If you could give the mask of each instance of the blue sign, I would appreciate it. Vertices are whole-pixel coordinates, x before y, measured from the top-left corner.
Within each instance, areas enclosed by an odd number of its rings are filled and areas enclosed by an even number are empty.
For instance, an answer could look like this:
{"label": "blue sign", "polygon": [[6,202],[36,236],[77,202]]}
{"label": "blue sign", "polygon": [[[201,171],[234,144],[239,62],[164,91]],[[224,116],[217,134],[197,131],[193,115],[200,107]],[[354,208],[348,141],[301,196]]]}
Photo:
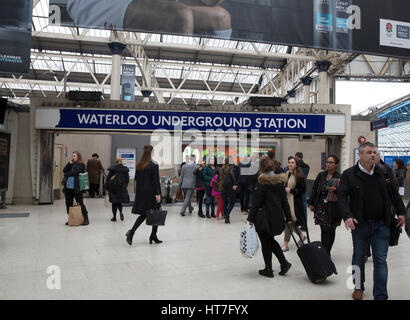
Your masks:
{"label": "blue sign", "polygon": [[403,160],[406,167],[409,167],[410,165],[410,156],[384,156],[384,162],[389,165],[393,168],[394,168],[394,163],[397,158],[399,158]]}
{"label": "blue sign", "polygon": [[388,127],[388,120],[386,117],[385,119],[381,119],[379,120],[373,121],[370,123],[370,127],[371,131]]}
{"label": "blue sign", "polygon": [[243,130],[257,130],[268,133],[302,133],[321,134],[325,133],[325,115],[283,114],[238,113],[196,112],[147,111],[125,110],[69,109],[60,109],[60,118],[56,128],[64,128],[114,130],[137,130],[152,131],[158,129],[162,129],[170,131],[179,130],[187,130],[194,129],[202,131],[209,130],[232,130],[236,131]]}

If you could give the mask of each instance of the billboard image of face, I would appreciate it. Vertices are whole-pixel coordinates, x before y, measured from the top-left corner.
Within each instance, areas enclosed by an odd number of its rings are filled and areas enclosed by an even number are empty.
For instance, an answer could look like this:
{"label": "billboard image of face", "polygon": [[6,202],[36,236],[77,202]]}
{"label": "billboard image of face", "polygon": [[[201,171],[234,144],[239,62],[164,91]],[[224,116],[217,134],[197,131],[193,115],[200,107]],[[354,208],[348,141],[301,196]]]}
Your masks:
{"label": "billboard image of face", "polygon": [[[410,23],[410,1],[356,0],[188,0],[50,0],[50,21],[57,25],[116,30],[195,36],[244,41],[253,41],[362,53],[408,58],[410,54],[410,34],[408,30]],[[389,41],[384,34],[379,34],[380,27],[385,29],[386,23],[392,26],[393,39]]]}

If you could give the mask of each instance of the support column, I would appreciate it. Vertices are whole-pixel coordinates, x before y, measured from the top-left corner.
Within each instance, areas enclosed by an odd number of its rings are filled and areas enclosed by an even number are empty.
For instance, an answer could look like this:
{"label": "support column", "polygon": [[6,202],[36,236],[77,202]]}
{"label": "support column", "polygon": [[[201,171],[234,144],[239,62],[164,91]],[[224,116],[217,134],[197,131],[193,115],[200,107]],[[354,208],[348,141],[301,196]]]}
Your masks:
{"label": "support column", "polygon": [[329,79],[327,71],[331,65],[332,64],[328,61],[317,61],[315,64],[318,69],[319,75],[319,99],[318,103],[323,104],[329,104],[329,94],[328,83]]}
{"label": "support column", "polygon": [[302,78],[301,79],[301,80],[303,84],[303,94],[304,96],[303,103],[308,104],[310,103],[310,85],[313,79],[311,77],[307,76]]}
{"label": "support column", "polygon": [[120,100],[121,86],[121,56],[123,52],[126,47],[127,46],[123,44],[118,42],[112,42],[108,44],[112,55],[112,61],[111,84],[111,97],[110,95],[111,100]]}
{"label": "support column", "polygon": [[40,161],[40,187],[39,204],[53,204],[53,182],[54,160],[54,133],[49,131],[41,130],[40,133],[40,146],[41,150]]}
{"label": "support column", "polygon": [[288,102],[290,104],[295,104],[296,102],[296,98],[295,100],[296,95],[296,91],[294,90],[289,90],[291,91],[287,91],[288,97],[289,95]]}

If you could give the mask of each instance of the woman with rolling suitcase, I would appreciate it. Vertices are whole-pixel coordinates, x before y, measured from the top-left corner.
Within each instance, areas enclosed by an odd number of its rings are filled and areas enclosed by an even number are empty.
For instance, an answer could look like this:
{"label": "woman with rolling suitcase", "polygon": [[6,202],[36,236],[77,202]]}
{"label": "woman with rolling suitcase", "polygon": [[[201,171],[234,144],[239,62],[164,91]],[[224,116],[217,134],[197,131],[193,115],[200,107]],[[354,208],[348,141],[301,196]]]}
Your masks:
{"label": "woman with rolling suitcase", "polygon": [[284,185],[284,175],[275,175],[274,172],[273,162],[267,158],[263,158],[260,162],[260,175],[255,186],[254,199],[251,210],[247,219],[251,225],[255,225],[256,231],[260,239],[262,247],[262,251],[265,264],[265,268],[259,271],[260,275],[271,278],[273,277],[272,262],[272,251],[280,263],[281,267],[280,275],[284,275],[289,271],[291,264],[286,259],[279,244],[273,237],[282,234],[285,229],[285,223],[292,223],[291,214]]}

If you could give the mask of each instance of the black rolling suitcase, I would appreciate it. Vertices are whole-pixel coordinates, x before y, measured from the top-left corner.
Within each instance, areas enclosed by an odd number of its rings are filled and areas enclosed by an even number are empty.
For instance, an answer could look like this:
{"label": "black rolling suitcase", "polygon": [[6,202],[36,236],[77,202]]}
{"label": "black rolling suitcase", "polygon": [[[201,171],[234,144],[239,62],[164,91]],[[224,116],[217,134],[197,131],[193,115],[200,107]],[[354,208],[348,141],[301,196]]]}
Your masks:
{"label": "black rolling suitcase", "polygon": [[[292,232],[292,237],[296,244],[297,248],[297,253],[304,267],[308,277],[313,283],[319,283],[325,281],[327,277],[333,274],[337,274],[337,270],[328,253],[322,245],[321,241],[310,242],[309,233],[306,227],[308,243],[303,245],[299,246]],[[288,229],[290,227],[287,225]]]}

